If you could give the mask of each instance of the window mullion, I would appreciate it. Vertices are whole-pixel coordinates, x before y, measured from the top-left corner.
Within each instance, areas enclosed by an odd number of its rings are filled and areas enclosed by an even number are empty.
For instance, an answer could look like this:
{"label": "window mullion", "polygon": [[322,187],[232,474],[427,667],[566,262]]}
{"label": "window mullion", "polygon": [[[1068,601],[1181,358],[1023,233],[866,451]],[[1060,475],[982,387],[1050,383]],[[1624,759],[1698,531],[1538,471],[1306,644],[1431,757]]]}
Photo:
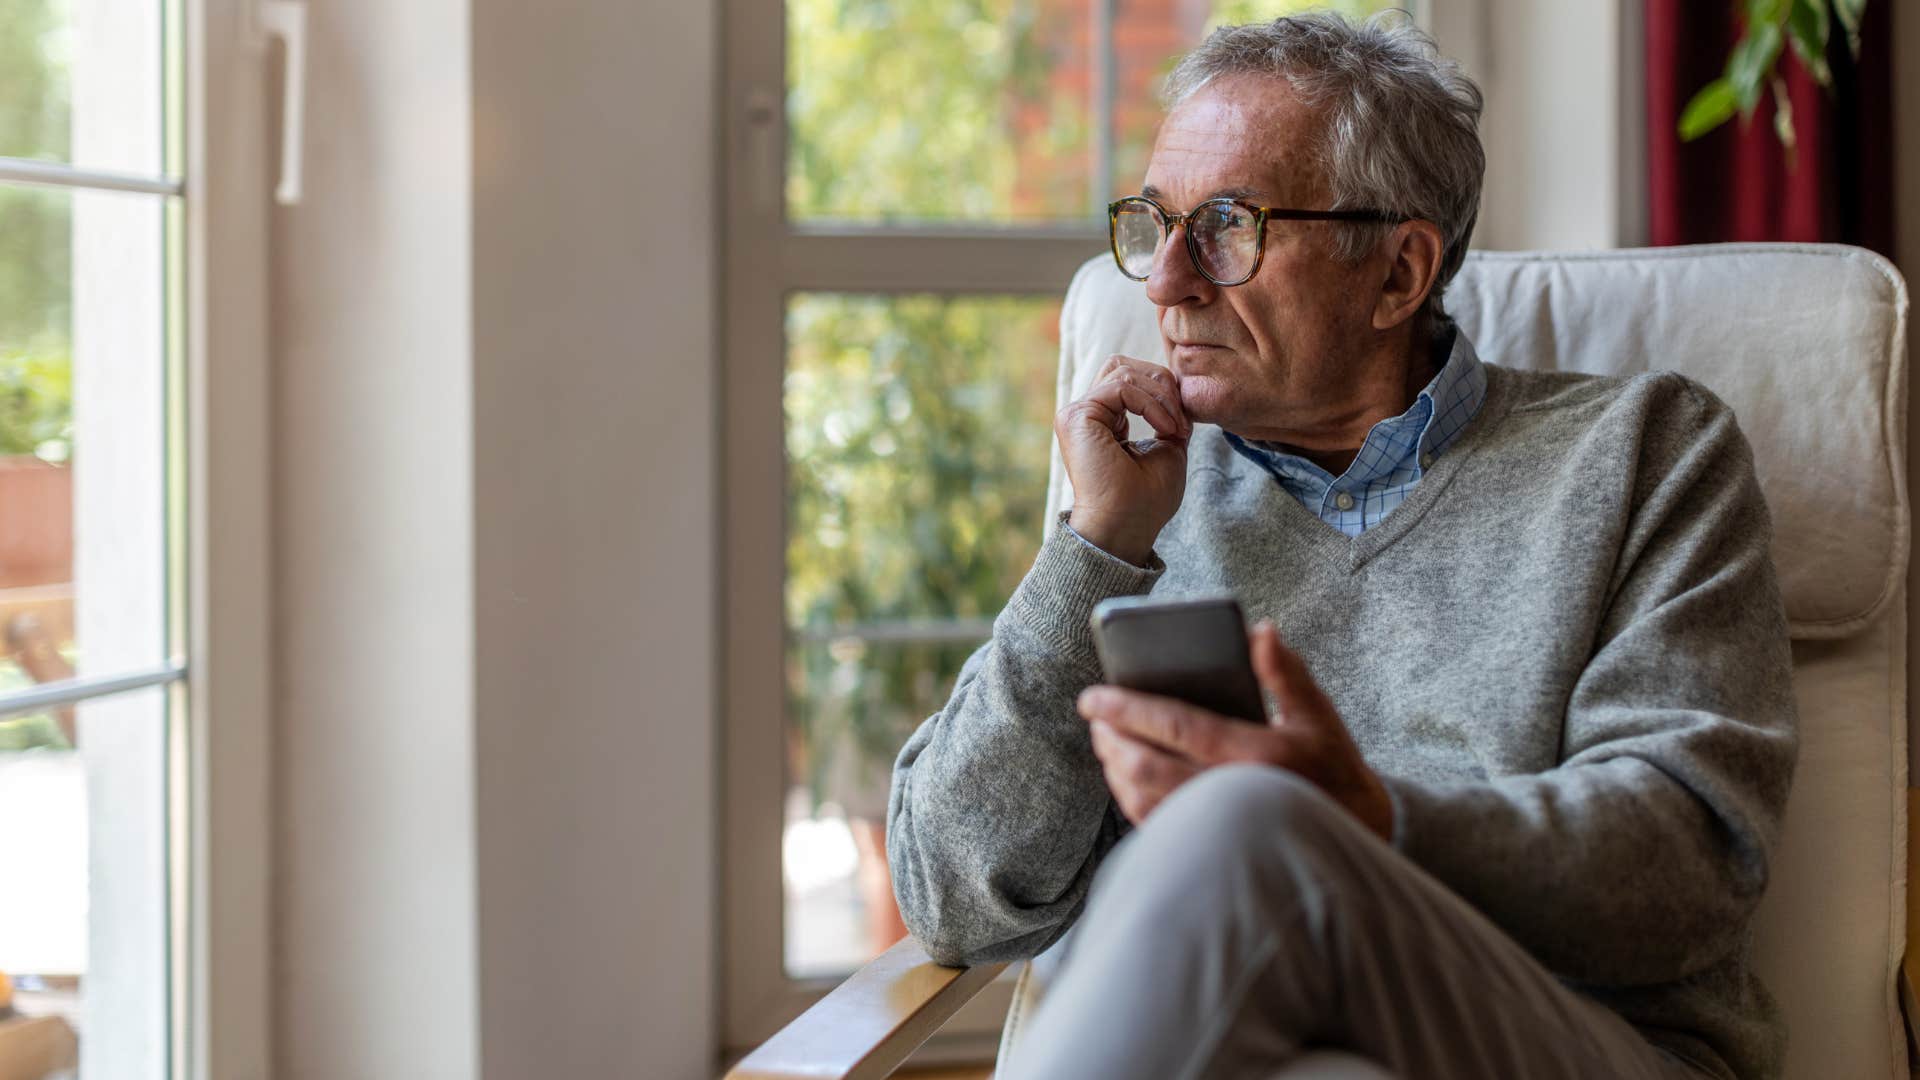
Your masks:
{"label": "window mullion", "polygon": [[841,292],[1060,293],[1082,263],[1106,249],[1105,233],[1086,228],[1014,233],[995,231],[794,232],[784,241],[782,285],[788,290]]}
{"label": "window mullion", "polygon": [[31,159],[0,157],[0,182],[73,189],[120,191],[134,193],[176,196],[184,192],[184,183],[176,178],[84,169]]}
{"label": "window mullion", "polygon": [[65,707],[100,698],[178,681],[186,676],[186,669],[180,665],[121,675],[67,679],[39,684],[31,689],[0,695],[0,719]]}
{"label": "window mullion", "polygon": [[1093,82],[1091,107],[1094,139],[1088,209],[1095,217],[1100,216],[1111,196],[1115,169],[1115,120],[1114,111],[1117,58],[1114,47],[1114,19],[1117,0],[1093,0],[1093,32],[1091,36]]}

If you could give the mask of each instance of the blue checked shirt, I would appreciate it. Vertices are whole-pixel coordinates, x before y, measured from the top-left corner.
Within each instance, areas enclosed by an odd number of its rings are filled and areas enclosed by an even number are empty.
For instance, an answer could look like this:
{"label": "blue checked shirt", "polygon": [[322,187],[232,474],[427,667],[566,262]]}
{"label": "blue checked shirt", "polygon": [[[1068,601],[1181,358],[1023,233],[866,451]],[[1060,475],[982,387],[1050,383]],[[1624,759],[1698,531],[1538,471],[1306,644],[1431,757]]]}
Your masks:
{"label": "blue checked shirt", "polygon": [[1348,536],[1356,536],[1377,524],[1414,490],[1425,472],[1453,444],[1486,399],[1486,374],[1465,334],[1455,331],[1447,362],[1404,414],[1375,423],[1350,467],[1338,478],[1305,458],[1284,451],[1271,443],[1249,442],[1227,432],[1226,437],[1233,448],[1268,471],[1282,487],[1319,518]]}

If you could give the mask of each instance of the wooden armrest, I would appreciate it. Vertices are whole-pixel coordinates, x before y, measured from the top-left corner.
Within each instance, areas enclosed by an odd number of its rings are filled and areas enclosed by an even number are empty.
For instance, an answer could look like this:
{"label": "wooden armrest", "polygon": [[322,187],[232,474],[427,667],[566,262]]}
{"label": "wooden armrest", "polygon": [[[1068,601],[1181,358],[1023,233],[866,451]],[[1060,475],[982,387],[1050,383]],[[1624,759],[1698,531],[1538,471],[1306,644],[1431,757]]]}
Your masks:
{"label": "wooden armrest", "polygon": [[781,1080],[839,1078],[866,1080],[888,1076],[966,1003],[1006,968],[1004,962],[959,969],[934,965],[917,942],[909,936],[866,965],[728,1071],[727,1080]]}
{"label": "wooden armrest", "polygon": [[78,1063],[76,1034],[64,1018],[57,1016],[16,1016],[0,1020],[0,1080],[33,1080],[76,1068]]}

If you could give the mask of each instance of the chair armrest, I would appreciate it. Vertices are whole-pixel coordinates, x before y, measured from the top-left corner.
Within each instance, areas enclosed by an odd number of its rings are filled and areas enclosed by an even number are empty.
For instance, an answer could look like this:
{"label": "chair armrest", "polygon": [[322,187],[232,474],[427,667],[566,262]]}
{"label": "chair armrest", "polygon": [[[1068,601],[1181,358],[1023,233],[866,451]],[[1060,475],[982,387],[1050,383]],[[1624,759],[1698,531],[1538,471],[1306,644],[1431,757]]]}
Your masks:
{"label": "chair armrest", "polygon": [[727,1080],[824,1080],[828,1078],[867,1080],[888,1076],[966,1003],[1006,968],[1004,962],[959,969],[934,965],[917,942],[909,936],[867,964],[727,1072]]}
{"label": "chair armrest", "polygon": [[64,1018],[57,1016],[13,1016],[0,1020],[0,1079],[49,1077],[76,1068],[78,1064],[76,1033]]}

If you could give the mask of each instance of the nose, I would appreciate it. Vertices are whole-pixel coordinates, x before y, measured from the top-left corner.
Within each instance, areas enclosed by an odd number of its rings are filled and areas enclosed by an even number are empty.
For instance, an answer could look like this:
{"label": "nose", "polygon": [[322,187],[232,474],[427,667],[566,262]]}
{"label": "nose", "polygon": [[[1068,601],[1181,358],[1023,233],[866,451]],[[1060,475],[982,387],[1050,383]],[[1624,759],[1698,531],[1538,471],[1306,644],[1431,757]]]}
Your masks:
{"label": "nose", "polygon": [[1187,303],[1202,304],[1209,302],[1219,288],[1199,272],[1186,244],[1186,223],[1181,221],[1159,247],[1146,283],[1147,296],[1155,305],[1164,308],[1176,307]]}

